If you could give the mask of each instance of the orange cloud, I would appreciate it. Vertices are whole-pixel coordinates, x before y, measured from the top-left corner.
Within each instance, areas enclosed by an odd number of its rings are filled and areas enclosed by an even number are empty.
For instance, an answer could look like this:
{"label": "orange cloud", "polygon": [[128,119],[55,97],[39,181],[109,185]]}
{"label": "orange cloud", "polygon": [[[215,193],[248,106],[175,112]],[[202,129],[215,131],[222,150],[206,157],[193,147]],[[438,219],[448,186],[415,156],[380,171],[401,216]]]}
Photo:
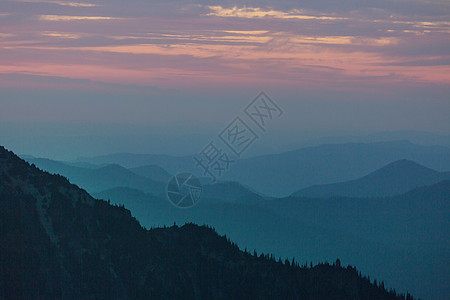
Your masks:
{"label": "orange cloud", "polygon": [[59,38],[72,39],[80,39],[82,35],[70,33],[54,32],[46,32],[41,34],[41,35],[46,36]]}
{"label": "orange cloud", "polygon": [[235,6],[231,8],[225,8],[221,6],[206,6],[212,11],[206,15],[212,16],[227,17],[250,18],[259,18],[268,17],[284,19],[316,20],[343,20],[348,19],[344,17],[322,16],[315,16],[302,14],[302,11],[296,9],[286,12],[274,10],[265,10],[261,8],[251,7],[247,7],[239,8]]}
{"label": "orange cloud", "polygon": [[59,15],[41,15],[37,18],[42,21],[69,21],[90,20],[117,20],[122,18],[109,17],[97,16],[79,16]]}

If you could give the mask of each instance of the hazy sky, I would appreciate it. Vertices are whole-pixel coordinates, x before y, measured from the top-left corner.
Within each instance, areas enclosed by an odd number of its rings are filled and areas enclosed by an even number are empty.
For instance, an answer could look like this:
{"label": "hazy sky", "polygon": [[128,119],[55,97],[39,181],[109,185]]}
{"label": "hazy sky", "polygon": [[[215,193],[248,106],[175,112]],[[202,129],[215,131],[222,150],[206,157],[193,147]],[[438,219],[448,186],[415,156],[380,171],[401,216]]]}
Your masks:
{"label": "hazy sky", "polygon": [[[202,1],[141,1],[95,0],[86,2],[49,0],[0,0],[0,126],[0,139],[15,144],[5,131],[23,134],[15,139],[29,139],[41,135],[67,137],[81,135],[101,135],[103,131],[117,130],[122,125],[137,136],[147,127],[155,132],[172,134],[179,128],[184,134],[204,134],[218,130],[235,116],[261,90],[266,91],[287,112],[276,126],[278,131],[339,134],[410,129],[448,134],[450,130],[450,1],[365,1],[357,0],[327,1]],[[132,126],[140,129],[133,133]]]}

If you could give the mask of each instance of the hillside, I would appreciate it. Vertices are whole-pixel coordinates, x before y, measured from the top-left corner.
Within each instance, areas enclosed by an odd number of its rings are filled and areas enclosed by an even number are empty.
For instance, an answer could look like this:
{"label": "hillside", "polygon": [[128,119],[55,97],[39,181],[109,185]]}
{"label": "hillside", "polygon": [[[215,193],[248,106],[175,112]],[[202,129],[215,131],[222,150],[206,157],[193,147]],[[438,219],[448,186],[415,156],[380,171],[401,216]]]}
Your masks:
{"label": "hillside", "polygon": [[353,267],[342,268],[338,260],[334,265],[320,264],[314,267],[300,266],[296,263],[278,262],[268,256],[256,256],[239,250],[237,246],[207,227],[200,227],[192,224],[147,230],[143,229],[126,208],[112,206],[104,201],[92,199],[86,192],[71,184],[63,177],[43,172],[20,159],[12,153],[0,147],[0,299],[32,299],[37,298],[82,299],[233,299],[239,298],[258,299],[397,299],[403,298],[385,290],[383,285],[379,286],[360,276]]}

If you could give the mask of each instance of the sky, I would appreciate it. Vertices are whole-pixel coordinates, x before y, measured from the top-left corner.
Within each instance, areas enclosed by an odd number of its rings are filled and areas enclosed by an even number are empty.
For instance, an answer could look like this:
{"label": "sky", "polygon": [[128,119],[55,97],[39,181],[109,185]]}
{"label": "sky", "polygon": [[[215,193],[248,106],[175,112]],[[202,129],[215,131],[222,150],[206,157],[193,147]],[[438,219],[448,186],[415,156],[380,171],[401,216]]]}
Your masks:
{"label": "sky", "polygon": [[[262,0],[244,1],[192,1],[96,0],[79,2],[75,0],[0,0],[0,137],[6,145],[23,152],[64,157],[91,153],[80,146],[74,151],[75,140],[80,139],[90,147],[101,142],[104,147],[92,149],[92,153],[109,151],[154,152],[155,143],[142,143],[141,139],[153,138],[167,147],[177,148],[177,153],[190,152],[193,148],[182,149],[188,135],[212,136],[234,118],[260,91],[264,91],[287,112],[274,126],[272,139],[277,132],[285,132],[284,144],[308,136],[358,134],[394,130],[418,130],[448,135],[450,130],[450,1],[363,1],[359,0],[325,1]],[[183,137],[182,144],[173,141]]]}

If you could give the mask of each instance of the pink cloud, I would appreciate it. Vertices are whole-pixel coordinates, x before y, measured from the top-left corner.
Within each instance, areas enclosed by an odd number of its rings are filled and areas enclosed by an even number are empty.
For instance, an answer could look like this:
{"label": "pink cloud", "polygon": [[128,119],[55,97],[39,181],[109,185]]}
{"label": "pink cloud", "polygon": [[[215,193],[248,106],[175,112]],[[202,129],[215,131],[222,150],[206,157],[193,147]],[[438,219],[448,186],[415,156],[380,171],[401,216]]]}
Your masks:
{"label": "pink cloud", "polygon": [[[197,86],[205,83],[217,85],[257,85],[261,83],[295,88],[305,86],[354,89],[354,85],[385,85],[426,83],[439,85],[450,83],[448,56],[450,24],[439,17],[396,16],[385,19],[382,14],[376,14],[373,19],[358,13],[328,13],[300,9],[278,9],[187,5],[169,13],[167,8],[169,4],[154,7],[161,10],[160,16],[153,9],[150,16],[144,16],[137,9],[125,8],[122,14],[117,4],[76,2],[40,1],[28,0],[14,3],[13,9],[0,19],[0,49],[3,59],[0,63],[0,73],[7,74],[22,73],[120,83],[147,85],[157,85],[174,88],[191,84]],[[16,14],[19,5],[33,5],[30,13],[14,20],[7,15]],[[417,65],[406,62],[430,60],[441,63]],[[427,54],[429,45],[440,45]]]}

